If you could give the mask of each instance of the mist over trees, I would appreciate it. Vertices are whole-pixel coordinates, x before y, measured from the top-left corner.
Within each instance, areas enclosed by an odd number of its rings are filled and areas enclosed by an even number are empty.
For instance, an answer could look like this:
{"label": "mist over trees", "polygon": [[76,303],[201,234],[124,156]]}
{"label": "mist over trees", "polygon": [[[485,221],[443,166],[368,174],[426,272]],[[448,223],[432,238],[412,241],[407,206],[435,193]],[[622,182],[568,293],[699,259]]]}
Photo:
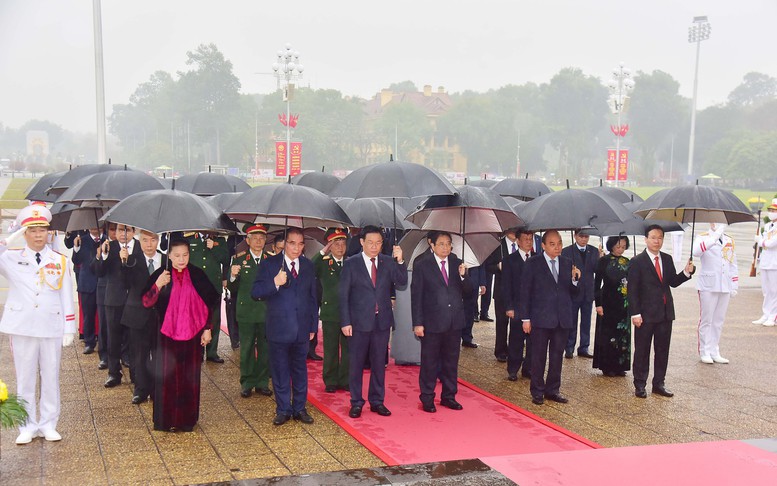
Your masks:
{"label": "mist over trees", "polygon": [[[589,182],[604,176],[607,149],[616,145],[609,127],[617,122],[607,106],[608,91],[603,80],[572,66],[563,68],[546,82],[508,85],[481,93],[469,91],[450,94],[451,107],[433,119],[412,103],[388,105],[377,117],[366,112],[367,101],[335,90],[295,87],[290,114],[300,116],[293,138],[303,142],[303,170],[354,169],[374,160],[376,153],[398,153],[400,158],[414,151],[429,151],[426,163],[444,171],[448,162],[432,153],[426,145],[429,140],[445,139],[467,157],[467,173],[474,177],[484,173],[508,176],[529,175]],[[110,132],[119,142],[108,155],[115,162],[147,170],[165,164],[183,172],[206,170],[208,165],[235,167],[243,174],[255,169],[255,156],[262,168],[273,168],[274,141],[285,139],[285,128],[278,119],[287,109],[280,92],[245,94],[229,60],[212,44],[204,44],[185,54],[187,69],[176,73],[157,71],[137,87],[126,104],[113,105],[108,123]],[[701,110],[697,114],[694,169],[697,176],[710,173],[744,184],[761,179],[772,170],[777,157],[777,79],[761,73],[749,72],[724,103]],[[676,181],[686,174],[691,101],[679,95],[679,83],[667,72],[657,70],[649,73],[637,71],[628,109],[621,121],[630,128],[620,147],[630,150],[630,178],[646,184]],[[76,134],[48,121],[32,120],[18,128],[0,126],[0,156],[25,169],[60,170],[68,164],[88,162],[95,136]],[[29,130],[47,131],[51,150],[48,157],[28,158],[24,139]],[[420,91],[413,81],[386,82],[393,93],[416,93]],[[376,97],[383,87],[375,86]]]}

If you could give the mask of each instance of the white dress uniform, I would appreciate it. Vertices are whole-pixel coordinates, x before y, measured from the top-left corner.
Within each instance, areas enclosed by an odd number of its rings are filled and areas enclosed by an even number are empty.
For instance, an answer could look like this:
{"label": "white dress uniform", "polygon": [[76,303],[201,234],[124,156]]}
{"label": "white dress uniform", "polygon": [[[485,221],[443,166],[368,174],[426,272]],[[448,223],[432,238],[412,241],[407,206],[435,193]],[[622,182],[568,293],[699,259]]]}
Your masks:
{"label": "white dress uniform", "polygon": [[722,329],[730,297],[737,294],[738,286],[738,269],[733,239],[723,232],[723,227],[706,233],[702,233],[694,243],[693,256],[700,259],[700,270],[697,274],[696,287],[698,291],[701,311],[698,329],[698,351],[703,363],[729,363],[720,355],[719,344]]}
{"label": "white dress uniform", "polygon": [[[36,252],[28,247],[8,249],[5,245],[0,245],[0,273],[7,278],[9,285],[7,300],[0,324],[0,331],[9,335],[17,379],[17,395],[26,401],[26,407],[29,417],[27,423],[20,427],[19,445],[28,442],[30,437],[43,436],[50,440],[58,440],[62,437],[55,431],[60,412],[59,370],[64,336],[68,335],[70,343],[76,330],[74,309],[71,267],[67,258],[45,246],[40,252],[40,264],[36,258]],[[40,375],[40,404],[36,406],[37,375]],[[41,413],[37,418],[36,409]],[[28,440],[21,439],[26,435]]]}
{"label": "white dress uniform", "polygon": [[755,240],[760,248],[759,266],[761,277],[763,301],[761,322],[753,321],[768,326],[774,326],[777,319],[777,219],[770,216],[777,213],[777,199],[774,199],[769,209],[770,217],[771,221],[764,226],[762,234]]}

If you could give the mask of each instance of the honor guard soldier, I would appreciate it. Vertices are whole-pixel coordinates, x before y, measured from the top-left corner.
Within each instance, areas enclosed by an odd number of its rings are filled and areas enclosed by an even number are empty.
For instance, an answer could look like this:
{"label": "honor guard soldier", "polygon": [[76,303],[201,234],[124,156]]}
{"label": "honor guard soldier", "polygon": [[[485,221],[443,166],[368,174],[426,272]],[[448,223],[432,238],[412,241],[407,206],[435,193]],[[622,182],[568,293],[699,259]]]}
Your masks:
{"label": "honor guard soldier", "polygon": [[[201,269],[205,272],[215,289],[220,293],[225,284],[222,278],[222,265],[227,265],[229,261],[229,254],[225,239],[211,234],[194,232],[184,235],[190,246],[190,263]],[[220,332],[220,318],[212,328],[212,340],[206,347],[206,359],[211,362],[218,363],[224,363],[223,358],[219,357],[217,351]],[[214,309],[211,311],[220,313],[220,309]]]}
{"label": "honor guard soldier", "polygon": [[337,390],[348,390],[349,370],[349,362],[347,338],[342,332],[340,324],[339,285],[343,262],[347,248],[346,242],[347,234],[343,228],[329,228],[324,235],[327,241],[326,246],[312,258],[316,273],[322,289],[320,308],[320,318],[322,322],[323,342],[323,377],[326,393],[333,393]]}
{"label": "honor guard soldier", "polygon": [[767,214],[770,221],[764,225],[762,233],[756,236],[755,240],[760,257],[759,264],[763,296],[762,316],[752,323],[772,327],[777,323],[777,198],[775,198],[767,208]]}
{"label": "honor guard soldier", "polygon": [[251,291],[260,263],[269,256],[264,250],[267,237],[267,228],[261,224],[247,224],[244,230],[247,236],[248,250],[235,254],[231,263],[228,287],[236,301],[236,316],[240,339],[240,374],[241,396],[247,398],[251,396],[254,388],[257,393],[266,396],[272,396],[268,385],[270,376],[268,346],[266,335],[266,303],[260,300],[254,300],[251,296]]}
{"label": "honor guard soldier", "polygon": [[[71,266],[65,256],[52,250],[46,243],[51,214],[44,206],[32,205],[22,209],[18,217],[25,244],[18,248],[7,248],[4,241],[0,246],[0,273],[7,278],[9,285],[7,301],[0,325],[0,331],[9,335],[16,373],[18,396],[26,402],[25,407],[28,414],[27,422],[21,427],[15,444],[28,444],[36,437],[43,437],[48,441],[60,441],[61,437],[56,428],[60,413],[60,399],[59,376],[62,347],[73,343],[76,327],[75,323]],[[40,374],[40,402],[36,401],[37,378]]]}

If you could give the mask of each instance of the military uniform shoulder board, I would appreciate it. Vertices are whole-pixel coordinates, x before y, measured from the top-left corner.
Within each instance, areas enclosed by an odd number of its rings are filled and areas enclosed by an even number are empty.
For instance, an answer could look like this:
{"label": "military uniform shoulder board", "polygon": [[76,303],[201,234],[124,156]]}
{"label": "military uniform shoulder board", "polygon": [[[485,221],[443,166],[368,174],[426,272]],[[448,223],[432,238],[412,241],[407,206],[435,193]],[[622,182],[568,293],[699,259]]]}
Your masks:
{"label": "military uniform shoulder board", "polygon": [[243,251],[235,255],[235,258],[239,258],[246,254],[247,252],[245,251]]}
{"label": "military uniform shoulder board", "polygon": [[277,255],[275,253],[271,251],[267,251],[266,254],[269,256],[273,256]]}
{"label": "military uniform shoulder board", "polygon": [[187,232],[182,235],[187,238],[190,237],[191,237],[197,234],[197,232]]}
{"label": "military uniform shoulder board", "polygon": [[331,258],[330,254],[325,256],[321,259],[326,260],[330,260]]}
{"label": "military uniform shoulder board", "polygon": [[52,252],[57,254],[61,256],[65,256],[64,254],[56,250],[51,249]]}

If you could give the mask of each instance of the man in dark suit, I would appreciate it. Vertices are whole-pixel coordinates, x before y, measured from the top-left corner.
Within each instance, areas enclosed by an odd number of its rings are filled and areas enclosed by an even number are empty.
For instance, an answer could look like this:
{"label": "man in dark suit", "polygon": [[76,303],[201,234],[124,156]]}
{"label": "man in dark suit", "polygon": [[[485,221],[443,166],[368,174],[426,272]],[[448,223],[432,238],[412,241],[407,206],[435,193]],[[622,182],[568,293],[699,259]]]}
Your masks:
{"label": "man in dark suit", "polygon": [[[518,247],[517,238],[517,232],[516,228],[510,228],[505,231],[505,235],[500,245],[486,260],[484,265],[486,272],[494,274],[493,291],[493,295],[495,311],[495,341],[494,354],[497,360],[502,363],[507,362],[508,354],[507,342],[508,330],[508,318],[506,314],[505,299],[502,293],[502,261],[508,256],[516,251]],[[481,320],[490,320],[481,318]]]}
{"label": "man in dark suit", "polygon": [[[533,404],[540,405],[547,399],[560,403],[569,401],[559,393],[564,347],[570,330],[574,324],[574,317],[572,313],[572,295],[577,292],[577,284],[580,277],[580,271],[574,267],[571,260],[561,255],[562,243],[560,234],[555,230],[549,230],[542,237],[543,254],[528,259],[523,270],[518,311],[523,323],[524,332],[531,335],[532,357],[530,390]],[[545,366],[547,360],[548,366],[547,380],[545,378]]]}
{"label": "man in dark suit", "polygon": [[[95,274],[99,277],[106,277],[105,304],[106,321],[109,336],[108,343],[108,378],[104,384],[105,388],[111,388],[120,384],[123,376],[121,368],[122,352],[122,344],[125,339],[124,328],[121,323],[122,315],[127,298],[128,290],[126,282],[123,275],[122,266],[126,264],[129,255],[134,253],[136,242],[134,238],[134,228],[130,226],[118,225],[116,233],[117,239],[113,241],[104,241],[98,255],[93,263]],[[101,322],[101,326],[105,323]]]}
{"label": "man in dark suit", "polygon": [[97,345],[96,319],[97,315],[97,277],[92,270],[91,263],[95,257],[96,251],[100,244],[100,236],[98,227],[79,233],[73,240],[73,248],[72,259],[74,266],[80,268],[76,278],[82,317],[82,331],[85,347],[83,354],[93,354]]}
{"label": "man in dark suit", "polygon": [[522,322],[517,311],[521,295],[521,285],[525,263],[530,257],[535,255],[533,248],[534,233],[525,229],[519,229],[518,234],[518,250],[510,255],[503,261],[502,280],[502,293],[505,300],[506,314],[509,319],[508,350],[508,359],[507,364],[508,380],[517,382],[517,374],[520,369],[523,377],[531,378],[531,339],[529,334],[524,332]]}
{"label": "man in dark suit", "polygon": [[652,386],[652,392],[669,398],[674,394],[667,389],[664,383],[668,361],[672,325],[675,315],[671,287],[676,287],[690,279],[696,268],[690,260],[682,272],[676,273],[672,257],[660,251],[663,245],[664,231],[659,225],[651,225],[646,229],[645,236],[646,249],[631,260],[628,275],[628,308],[632,323],[635,327],[634,338],[635,348],[633,366],[635,397],[647,398],[646,385],[649,369],[649,361],[652,343],[655,342],[654,371]]}
{"label": "man in dark suit", "polygon": [[419,374],[420,398],[423,410],[430,413],[437,412],[434,402],[436,381],[438,376],[442,384],[441,400],[440,404],[454,410],[460,410],[464,407],[455,400],[457,389],[457,373],[461,333],[467,322],[464,301],[465,296],[473,292],[472,285],[466,271],[466,267],[458,258],[451,254],[451,235],[446,232],[437,232],[432,242],[433,257],[424,259],[414,267],[411,289],[411,301],[413,328],[414,334],[421,339],[421,365]]}
{"label": "man in dark suit", "polygon": [[318,329],[318,310],[315,271],[312,262],[303,255],[304,245],[304,235],[300,229],[291,228],[287,230],[284,252],[262,261],[251,292],[252,298],[264,300],[267,304],[266,328],[272,381],[276,403],[276,414],[273,425],[282,425],[292,418],[307,424],[313,423],[313,419],[305,409],[308,387],[306,358],[310,341]]}
{"label": "man in dark suit", "polygon": [[98,321],[96,325],[98,329],[98,352],[99,358],[98,369],[103,370],[108,369],[108,339],[109,331],[107,323],[107,316],[105,304],[105,297],[107,285],[107,277],[98,275],[95,271],[96,267],[95,261],[101,253],[101,248],[104,241],[112,241],[116,239],[116,229],[117,225],[114,223],[108,223],[106,232],[102,235],[90,261],[91,270],[97,277],[96,294],[96,300]]}
{"label": "man in dark suit", "polygon": [[[595,268],[600,257],[598,248],[588,244],[590,236],[577,229],[574,233],[575,242],[562,250],[562,256],[569,258],[580,271],[581,275],[578,285],[578,292],[573,299],[573,312],[576,322],[579,316],[580,341],[577,351],[578,357],[593,358],[589,350],[591,321],[594,296],[594,278]],[[577,321],[569,334],[565,350],[565,358],[572,358],[577,340],[577,330],[578,326]]]}
{"label": "man in dark suit", "polygon": [[382,416],[387,416],[391,414],[384,404],[385,388],[385,368],[390,330],[394,323],[391,295],[392,287],[407,285],[408,275],[400,246],[393,246],[393,257],[381,253],[383,234],[379,227],[367,226],[361,231],[360,238],[363,251],[348,258],[345,262],[340,276],[339,293],[342,333],[349,337],[349,386],[351,398],[350,418],[360,418],[364,402],[362,391],[363,365],[368,358],[371,371],[368,398],[371,410]]}
{"label": "man in dark suit", "polygon": [[153,308],[147,308],[143,305],[142,298],[143,289],[147,287],[149,276],[162,266],[162,255],[157,250],[159,239],[157,234],[141,230],[138,242],[134,246],[133,252],[128,256],[126,265],[122,267],[128,290],[127,299],[121,319],[121,323],[129,333],[131,374],[134,380],[135,387],[131,403],[138,404],[145,402],[154,390],[152,355],[154,349],[157,326],[157,315]]}

